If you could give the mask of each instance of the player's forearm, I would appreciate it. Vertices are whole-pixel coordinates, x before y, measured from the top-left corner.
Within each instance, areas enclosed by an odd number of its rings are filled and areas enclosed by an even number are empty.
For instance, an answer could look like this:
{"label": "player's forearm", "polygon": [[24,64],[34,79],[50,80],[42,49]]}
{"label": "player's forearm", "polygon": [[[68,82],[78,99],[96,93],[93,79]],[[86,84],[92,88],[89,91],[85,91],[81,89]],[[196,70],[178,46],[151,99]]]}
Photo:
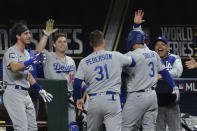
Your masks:
{"label": "player's forearm", "polygon": [[29,79],[30,85],[34,85],[36,82],[35,78],[33,77],[31,73],[29,73]]}
{"label": "player's forearm", "polygon": [[10,63],[10,67],[13,72],[15,72],[25,69],[27,67],[23,64],[25,63],[21,63],[14,62]]}
{"label": "player's forearm", "polygon": [[9,64],[12,71],[15,72],[19,71],[24,69],[30,65],[34,64],[34,62],[36,62],[40,59],[32,59],[32,58],[26,61],[18,63],[20,62],[12,62]]}
{"label": "player's forearm", "polygon": [[47,35],[43,35],[42,38],[41,38],[36,50],[36,53],[38,53],[44,50],[46,46],[48,38],[48,36]]}

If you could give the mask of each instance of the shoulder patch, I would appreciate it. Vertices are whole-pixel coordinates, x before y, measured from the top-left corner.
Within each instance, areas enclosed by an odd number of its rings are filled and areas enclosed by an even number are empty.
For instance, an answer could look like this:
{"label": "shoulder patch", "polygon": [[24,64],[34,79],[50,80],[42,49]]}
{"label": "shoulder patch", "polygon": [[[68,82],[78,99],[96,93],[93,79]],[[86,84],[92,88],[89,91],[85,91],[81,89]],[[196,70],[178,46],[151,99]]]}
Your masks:
{"label": "shoulder patch", "polygon": [[9,53],[9,58],[15,58],[16,57],[15,53]]}

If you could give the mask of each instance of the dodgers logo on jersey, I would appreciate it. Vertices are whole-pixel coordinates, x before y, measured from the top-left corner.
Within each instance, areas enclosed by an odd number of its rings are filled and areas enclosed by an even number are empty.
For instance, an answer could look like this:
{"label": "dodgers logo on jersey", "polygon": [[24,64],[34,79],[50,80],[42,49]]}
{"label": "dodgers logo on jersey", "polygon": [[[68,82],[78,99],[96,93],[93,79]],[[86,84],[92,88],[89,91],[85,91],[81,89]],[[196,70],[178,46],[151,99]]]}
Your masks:
{"label": "dodgers logo on jersey", "polygon": [[174,58],[176,57],[170,56],[168,57],[163,60],[162,61],[165,66],[169,72],[170,69],[171,70],[176,59]]}
{"label": "dodgers logo on jersey", "polygon": [[172,66],[170,62],[166,61],[165,62],[164,64],[168,71],[172,69]]}
{"label": "dodgers logo on jersey", "polygon": [[68,65],[64,66],[66,65],[62,65],[59,63],[54,63],[53,65],[53,69],[57,72],[55,73],[69,73],[70,71],[74,71],[74,65]]}

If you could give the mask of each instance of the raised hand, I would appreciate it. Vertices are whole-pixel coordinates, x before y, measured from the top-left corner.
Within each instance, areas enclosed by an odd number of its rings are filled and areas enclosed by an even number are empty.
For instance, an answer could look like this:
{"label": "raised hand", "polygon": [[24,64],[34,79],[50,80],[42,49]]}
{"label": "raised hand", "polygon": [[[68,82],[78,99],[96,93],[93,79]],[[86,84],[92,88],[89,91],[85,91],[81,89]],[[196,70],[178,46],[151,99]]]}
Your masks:
{"label": "raised hand", "polygon": [[54,20],[53,19],[49,19],[46,23],[46,29],[44,30],[43,31],[45,35],[50,36],[50,35],[58,30],[57,27],[55,30],[54,27]]}
{"label": "raised hand", "polygon": [[186,61],[185,64],[188,69],[192,69],[197,68],[197,63],[194,58],[193,58],[190,56],[189,55],[190,61]]}
{"label": "raised hand", "polygon": [[144,12],[142,10],[139,10],[135,11],[134,23],[136,24],[140,24],[144,22],[146,20],[143,20]]}

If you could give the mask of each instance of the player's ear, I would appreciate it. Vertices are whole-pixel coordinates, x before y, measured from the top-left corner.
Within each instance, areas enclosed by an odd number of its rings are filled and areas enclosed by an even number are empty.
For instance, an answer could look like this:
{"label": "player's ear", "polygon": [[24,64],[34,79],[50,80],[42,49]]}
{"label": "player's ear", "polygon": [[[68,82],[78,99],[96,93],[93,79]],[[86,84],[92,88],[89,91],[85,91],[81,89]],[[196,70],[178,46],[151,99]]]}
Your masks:
{"label": "player's ear", "polygon": [[20,39],[20,35],[17,34],[16,36],[17,40]]}
{"label": "player's ear", "polygon": [[56,44],[54,43],[53,44],[53,45],[56,49]]}

